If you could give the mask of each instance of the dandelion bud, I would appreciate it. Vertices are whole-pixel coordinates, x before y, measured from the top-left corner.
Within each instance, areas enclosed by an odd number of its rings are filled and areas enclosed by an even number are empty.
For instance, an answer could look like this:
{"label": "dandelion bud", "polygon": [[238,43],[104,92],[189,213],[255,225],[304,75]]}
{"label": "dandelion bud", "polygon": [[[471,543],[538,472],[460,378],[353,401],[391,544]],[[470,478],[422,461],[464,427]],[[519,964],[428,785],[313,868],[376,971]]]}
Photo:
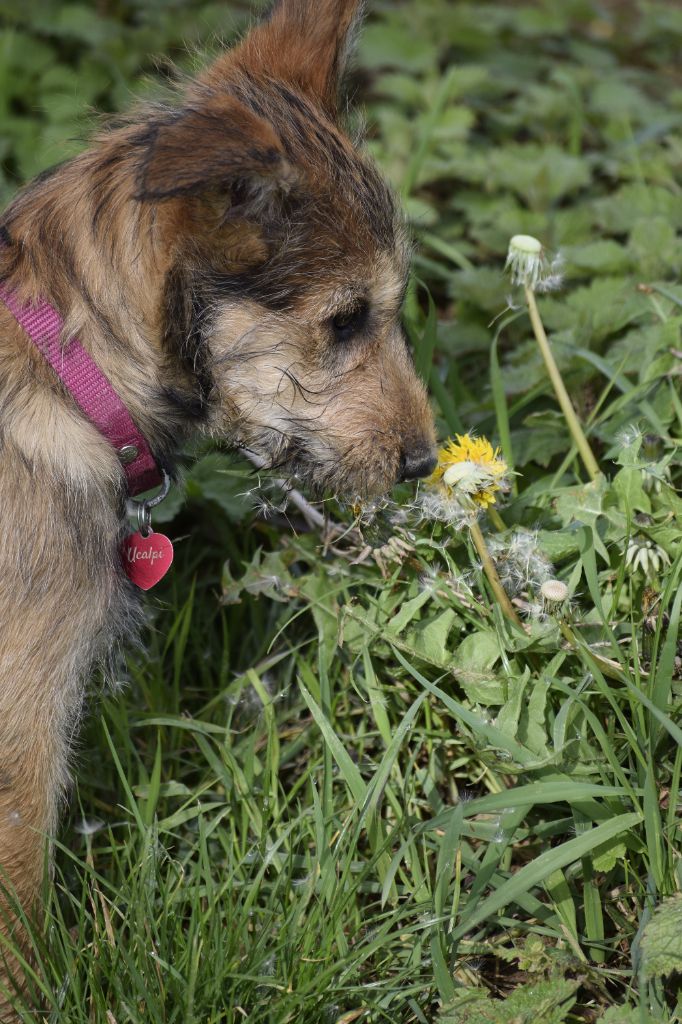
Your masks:
{"label": "dandelion bud", "polygon": [[563,602],[567,599],[569,592],[568,588],[564,582],[556,579],[549,579],[543,583],[540,589],[540,593],[544,600],[550,603],[558,604]]}

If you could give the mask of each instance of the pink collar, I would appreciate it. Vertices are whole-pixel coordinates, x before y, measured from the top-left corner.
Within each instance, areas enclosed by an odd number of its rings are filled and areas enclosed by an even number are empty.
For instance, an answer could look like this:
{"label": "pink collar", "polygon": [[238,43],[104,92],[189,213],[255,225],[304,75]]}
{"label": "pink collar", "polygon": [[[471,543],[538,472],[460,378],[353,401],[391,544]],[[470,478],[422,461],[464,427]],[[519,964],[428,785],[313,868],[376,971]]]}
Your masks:
{"label": "pink collar", "polygon": [[62,344],[61,337],[64,322],[58,312],[47,302],[40,300],[34,305],[22,305],[12,290],[0,282],[0,298],[49,363],[84,414],[114,448],[122,464],[130,495],[134,496],[162,484],[162,475],[147,443],[113,386],[75,337]]}

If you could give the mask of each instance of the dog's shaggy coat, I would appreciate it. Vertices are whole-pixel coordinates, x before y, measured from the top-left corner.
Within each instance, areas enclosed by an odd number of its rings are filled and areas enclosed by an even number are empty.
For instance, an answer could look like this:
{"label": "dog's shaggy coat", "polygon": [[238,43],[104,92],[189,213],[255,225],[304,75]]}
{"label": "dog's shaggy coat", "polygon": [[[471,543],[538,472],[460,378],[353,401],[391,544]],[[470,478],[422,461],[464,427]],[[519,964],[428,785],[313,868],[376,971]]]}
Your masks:
{"label": "dog's shaggy coat", "polygon": [[[32,183],[0,218],[0,277],[25,303],[42,296],[59,310],[65,321],[64,337],[77,336],[114,385],[163,467],[172,470],[174,453],[191,432],[203,431],[241,445],[317,489],[359,496],[385,491],[397,480],[422,476],[432,468],[433,428],[425,391],[415,375],[399,321],[409,253],[393,198],[374,166],[361,155],[339,125],[339,85],[360,5],[359,0],[280,0],[267,18],[184,89],[179,105],[144,108],[98,137],[87,152]],[[85,682],[95,661],[132,630],[137,600],[119,565],[127,495],[117,453],[87,420],[4,304],[0,308],[0,864],[5,880],[29,913],[35,905],[43,871],[45,838],[53,833]],[[21,943],[20,929],[2,901],[5,932]]]}

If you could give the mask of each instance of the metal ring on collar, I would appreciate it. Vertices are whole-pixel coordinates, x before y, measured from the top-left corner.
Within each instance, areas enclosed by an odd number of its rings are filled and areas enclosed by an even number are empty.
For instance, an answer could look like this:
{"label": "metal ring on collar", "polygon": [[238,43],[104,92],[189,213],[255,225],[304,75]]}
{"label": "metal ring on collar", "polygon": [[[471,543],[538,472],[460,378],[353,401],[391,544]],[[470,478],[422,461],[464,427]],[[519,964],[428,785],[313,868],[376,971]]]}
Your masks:
{"label": "metal ring on collar", "polygon": [[143,537],[147,537],[151,530],[151,515],[152,509],[158,506],[167,496],[170,490],[171,484],[170,476],[162,469],[163,479],[161,488],[158,494],[152,498],[139,501],[133,501],[129,503],[129,513],[136,516],[138,529],[140,533]]}

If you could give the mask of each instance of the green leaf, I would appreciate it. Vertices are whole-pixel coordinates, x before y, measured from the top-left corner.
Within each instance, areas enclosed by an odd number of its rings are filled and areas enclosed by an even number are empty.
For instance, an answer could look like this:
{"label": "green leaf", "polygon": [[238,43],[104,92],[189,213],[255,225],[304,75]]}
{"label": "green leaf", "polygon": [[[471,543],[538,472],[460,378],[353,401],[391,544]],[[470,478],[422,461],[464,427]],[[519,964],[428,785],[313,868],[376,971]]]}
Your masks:
{"label": "green leaf", "polygon": [[574,268],[582,273],[587,272],[591,274],[616,275],[628,272],[632,268],[633,258],[628,253],[625,247],[610,239],[604,239],[579,246],[565,247],[562,251],[566,260],[569,273]]}
{"label": "green leaf", "polygon": [[659,217],[676,228],[682,228],[682,195],[660,186],[635,183],[626,185],[607,197],[596,201],[594,206],[600,225],[612,234],[619,234],[633,229],[637,222]]}
{"label": "green leaf", "polygon": [[626,845],[622,842],[618,840],[613,840],[609,843],[604,844],[594,850],[592,857],[592,866],[595,872],[601,872],[606,873],[612,870],[615,866],[618,860],[624,858],[626,854]]}
{"label": "green leaf", "polygon": [[440,1024],[563,1024],[575,1002],[575,994],[581,982],[560,977],[555,977],[548,980],[536,981],[517,986],[504,1000],[490,999],[486,993],[473,989],[459,991],[453,1000],[442,1010],[438,1020]]}
{"label": "green leaf", "polygon": [[251,502],[244,492],[249,491],[250,485],[245,474],[235,469],[234,459],[220,453],[211,453],[200,459],[192,468],[187,478],[186,487],[188,495],[199,497],[215,502],[232,522],[240,522],[251,510]]}
{"label": "green leaf", "polygon": [[598,1019],[598,1024],[654,1024],[653,1018],[644,1010],[628,1006],[612,1007],[607,1010],[605,1014]]}
{"label": "green leaf", "polygon": [[434,619],[420,623],[410,634],[408,642],[421,657],[437,665],[442,665],[449,659],[449,652],[447,648],[447,641],[449,633],[456,619],[456,613],[451,609],[446,609]]}
{"label": "green leaf", "polygon": [[624,513],[631,516],[637,511],[647,513],[651,512],[651,501],[644,489],[641,469],[628,467],[620,470],[614,478],[612,484],[614,491],[618,497],[620,505]]}
{"label": "green leaf", "polygon": [[507,698],[507,686],[504,680],[499,680],[493,670],[501,655],[500,643],[496,634],[488,630],[480,630],[464,638],[453,655],[452,670],[470,701],[487,705],[502,704]]}
{"label": "green leaf", "polygon": [[530,678],[530,670],[527,668],[522,676],[515,676],[507,679],[506,694],[504,705],[497,716],[495,723],[498,728],[512,738],[517,739],[519,732],[519,724],[526,687]]}
{"label": "green leaf", "polygon": [[673,973],[682,971],[682,896],[676,895],[665,900],[658,906],[644,930],[641,943],[642,963],[646,977],[665,977]]}

